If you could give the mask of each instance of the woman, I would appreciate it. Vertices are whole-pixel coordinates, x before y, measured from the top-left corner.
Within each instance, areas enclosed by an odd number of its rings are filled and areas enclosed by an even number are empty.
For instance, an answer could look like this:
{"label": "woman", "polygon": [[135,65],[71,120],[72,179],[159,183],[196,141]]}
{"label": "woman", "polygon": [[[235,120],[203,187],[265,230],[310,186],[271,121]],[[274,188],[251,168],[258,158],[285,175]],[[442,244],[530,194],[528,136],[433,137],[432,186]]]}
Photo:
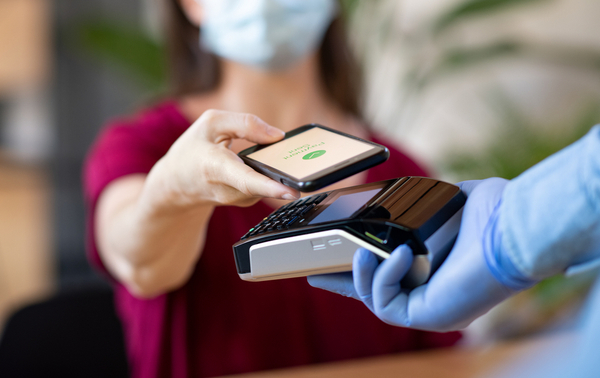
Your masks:
{"label": "woman", "polygon": [[[310,288],[303,278],[250,284],[237,278],[231,247],[245,232],[281,204],[298,197],[299,193],[251,170],[235,154],[253,143],[270,143],[282,138],[283,132],[313,121],[368,139],[374,139],[361,120],[358,108],[357,79],[346,46],[335,0],[173,0],[167,2],[172,15],[170,43],[175,95],[169,100],[108,126],[91,149],[85,168],[85,189],[89,206],[90,253],[92,261],[111,277],[114,283],[117,309],[123,324],[132,373],[136,377],[174,377],[223,375],[454,344],[458,334],[441,335],[384,326],[358,303],[338,299],[335,295]],[[392,149],[390,161],[367,172],[349,178],[328,189],[407,175],[424,175],[423,170],[397,150]],[[358,328],[363,332],[350,336],[346,330]]]}

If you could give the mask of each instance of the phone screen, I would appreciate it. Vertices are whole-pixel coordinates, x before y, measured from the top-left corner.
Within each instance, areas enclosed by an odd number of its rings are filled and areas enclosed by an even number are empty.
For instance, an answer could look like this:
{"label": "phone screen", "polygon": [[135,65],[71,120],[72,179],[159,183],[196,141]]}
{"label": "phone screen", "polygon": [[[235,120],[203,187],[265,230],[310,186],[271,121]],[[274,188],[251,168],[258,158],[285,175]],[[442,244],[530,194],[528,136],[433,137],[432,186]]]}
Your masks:
{"label": "phone screen", "polygon": [[372,145],[317,127],[314,127],[304,132],[247,155],[250,158],[279,170],[297,179],[302,180],[316,173],[376,148]]}

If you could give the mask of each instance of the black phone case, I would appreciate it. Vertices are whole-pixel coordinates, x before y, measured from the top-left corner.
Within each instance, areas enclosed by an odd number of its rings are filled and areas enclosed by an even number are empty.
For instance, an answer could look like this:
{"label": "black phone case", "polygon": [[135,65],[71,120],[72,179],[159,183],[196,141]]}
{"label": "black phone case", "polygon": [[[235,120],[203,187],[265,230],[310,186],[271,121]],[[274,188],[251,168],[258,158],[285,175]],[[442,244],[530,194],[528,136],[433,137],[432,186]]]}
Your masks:
{"label": "black phone case", "polygon": [[303,192],[310,192],[315,191],[384,162],[389,158],[389,150],[384,146],[317,124],[308,124],[295,129],[287,133],[284,139],[292,137],[315,127],[318,127],[337,134],[369,144],[380,148],[380,152],[373,154],[367,154],[359,155],[349,160],[332,167],[299,181],[295,178],[279,170],[252,159],[246,156],[271,145],[256,145],[241,151],[238,155],[246,164],[258,172],[267,176],[288,186]]}

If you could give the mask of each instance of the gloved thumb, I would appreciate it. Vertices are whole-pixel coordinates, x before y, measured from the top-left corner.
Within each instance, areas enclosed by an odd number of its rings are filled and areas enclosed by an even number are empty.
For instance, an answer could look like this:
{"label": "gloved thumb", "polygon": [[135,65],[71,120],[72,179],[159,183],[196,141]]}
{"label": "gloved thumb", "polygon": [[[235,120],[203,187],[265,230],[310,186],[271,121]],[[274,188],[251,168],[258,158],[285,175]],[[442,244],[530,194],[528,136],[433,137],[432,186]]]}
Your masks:
{"label": "gloved thumb", "polygon": [[324,274],[307,276],[308,283],[313,287],[325,290],[348,297],[360,300],[354,288],[353,280],[351,272],[342,272],[340,273]]}
{"label": "gloved thumb", "polygon": [[406,312],[408,309],[408,295],[402,292],[401,281],[412,265],[413,257],[411,248],[406,245],[401,245],[395,250],[387,260],[382,262],[376,271],[373,280],[373,287],[377,289],[373,291],[373,303],[376,310],[376,315],[385,322],[398,324],[399,319],[403,326],[411,326]]}
{"label": "gloved thumb", "polygon": [[460,187],[463,193],[468,197],[478,185],[482,183],[485,180],[469,180],[461,182],[455,184]]}
{"label": "gloved thumb", "polygon": [[[379,264],[374,254],[362,248],[357,251],[354,256],[353,267],[353,273],[355,288],[358,295],[368,308],[375,313],[374,299],[373,294],[373,288],[383,289],[378,285],[382,284],[385,285],[384,291],[385,295],[377,297],[388,303],[400,292],[400,281],[408,271],[412,263],[412,251],[408,246],[402,245],[393,252],[388,259]],[[379,282],[376,277],[380,277]]]}

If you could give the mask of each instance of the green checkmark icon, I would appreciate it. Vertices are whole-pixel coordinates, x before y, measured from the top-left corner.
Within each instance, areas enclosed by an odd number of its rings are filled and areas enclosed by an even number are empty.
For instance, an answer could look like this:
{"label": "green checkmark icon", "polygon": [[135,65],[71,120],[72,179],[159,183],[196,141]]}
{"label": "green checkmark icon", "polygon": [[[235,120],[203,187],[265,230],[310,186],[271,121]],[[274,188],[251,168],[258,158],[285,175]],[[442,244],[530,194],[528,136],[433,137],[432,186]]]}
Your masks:
{"label": "green checkmark icon", "polygon": [[321,156],[327,152],[324,150],[316,150],[318,151],[314,151],[307,154],[302,157],[303,160],[310,160]]}

